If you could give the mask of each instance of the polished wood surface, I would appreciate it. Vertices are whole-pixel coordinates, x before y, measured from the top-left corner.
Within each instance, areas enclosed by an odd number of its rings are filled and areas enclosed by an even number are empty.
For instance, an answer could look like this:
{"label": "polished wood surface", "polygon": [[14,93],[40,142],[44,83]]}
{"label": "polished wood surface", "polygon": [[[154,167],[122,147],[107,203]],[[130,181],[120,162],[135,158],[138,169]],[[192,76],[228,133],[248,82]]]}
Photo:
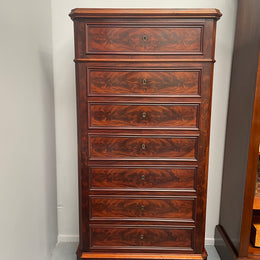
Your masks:
{"label": "polished wood surface", "polygon": [[154,190],[156,189],[175,190],[179,191],[181,190],[196,191],[196,168],[186,168],[188,167],[176,168],[169,167],[146,168],[142,167],[138,168],[134,168],[130,166],[126,168],[112,168],[107,166],[103,168],[96,167],[98,168],[92,167],[90,169],[90,189],[120,189],[122,190],[131,188],[139,190],[150,189]]}
{"label": "polished wood surface", "polygon": [[133,70],[133,68],[129,68],[99,69],[89,69],[89,89],[90,94],[115,95],[133,95],[137,94],[144,95],[191,95],[199,95],[201,70],[195,68],[171,69],[140,68],[137,70]]}
{"label": "polished wood surface", "polygon": [[118,53],[149,52],[153,53],[176,52],[187,52],[196,53],[201,52],[202,26],[192,26],[188,27],[184,25],[162,27],[158,28],[154,27],[135,25],[137,26],[131,25],[131,27],[127,24],[118,24],[116,25],[111,25],[107,27],[100,25],[88,25],[86,28],[86,40],[87,38],[86,47],[86,53]]}
{"label": "polished wood surface", "polygon": [[180,105],[176,104],[147,104],[115,103],[90,103],[89,109],[90,113],[90,127],[92,128],[96,127],[113,128],[119,127],[124,128],[136,128],[134,127],[143,128],[193,128],[198,129],[198,111],[199,107],[198,104],[191,105],[187,104]]}
{"label": "polished wood surface", "polygon": [[258,257],[259,260],[260,254],[260,248],[254,247],[251,243],[249,244],[248,255],[250,257]]}
{"label": "polished wood surface", "polygon": [[132,196],[124,197],[120,196],[116,197],[108,196],[91,196],[90,199],[91,208],[90,219],[116,219],[121,219],[130,220],[137,219],[141,220],[146,219],[151,219],[154,221],[161,219],[167,219],[173,221],[180,220],[184,222],[187,221],[194,221],[195,199],[186,197],[176,198],[159,197],[151,198],[143,197],[133,198]]}
{"label": "polished wood surface", "polygon": [[[260,133],[259,126],[260,110],[259,93],[260,86],[259,57],[260,35],[259,26],[260,6],[260,2],[251,0],[247,1],[239,1],[238,10],[237,23],[232,70],[226,136],[222,188],[220,218],[220,225],[228,238],[227,248],[233,248],[233,259],[250,259],[255,256],[248,256],[248,251],[250,244],[250,233],[252,221],[253,209],[253,203],[255,190],[257,166],[259,154]],[[216,245],[218,250],[218,243]]]}
{"label": "polished wood surface", "polygon": [[147,253],[119,253],[95,253],[89,252],[87,253],[82,253],[82,259],[102,259],[109,260],[111,259],[124,260],[128,259],[143,260],[166,259],[177,260],[198,259],[205,259],[207,255],[205,251],[201,254],[178,254],[180,253],[172,254],[167,254],[162,252],[160,253],[155,253],[151,254]]}
{"label": "polished wood surface", "polygon": [[[75,59],[83,58],[112,59],[127,58],[134,59],[143,57],[152,58],[156,55],[160,58],[164,58],[193,59],[206,58],[214,59],[214,42],[215,38],[211,36],[215,31],[216,20],[221,16],[220,11],[211,8],[207,14],[207,10],[187,10],[186,14],[184,10],[157,10],[139,9],[135,14],[135,10],[113,9],[107,9],[104,13],[101,9],[95,11],[92,9],[74,9],[71,14],[72,19],[74,19],[75,29],[75,46],[77,54]],[[136,37],[134,43],[130,37],[127,46],[128,33],[119,33],[123,30],[130,30],[132,34],[139,29],[140,38]],[[164,35],[157,41],[158,35],[164,30],[168,29],[176,32],[174,39],[170,33]],[[182,35],[178,27],[183,28],[191,36]],[[149,35],[143,34],[142,28],[147,28]],[[98,38],[92,37],[95,33],[96,29],[102,33],[95,36]],[[174,48],[169,47],[169,40],[171,40]],[[184,41],[184,45],[177,38],[182,37]],[[102,22],[98,21],[97,17],[102,17]],[[193,50],[188,49],[192,42]],[[199,42],[195,41],[200,36]],[[106,50],[104,45],[109,46]],[[89,36],[89,30],[92,32]],[[111,16],[114,12],[114,17]],[[152,34],[153,29],[155,33]],[[115,36],[118,40],[116,42]]]}
{"label": "polished wood surface", "polygon": [[74,21],[75,35],[75,53],[77,88],[78,136],[79,156],[79,200],[80,240],[77,259],[206,259],[207,255],[204,249],[208,155],[211,101],[216,21],[221,15],[219,11],[214,9],[197,10],[107,9],[73,9],[70,15]]}
{"label": "polished wood surface", "polygon": [[151,251],[158,250],[156,251],[175,250],[187,250],[192,252],[192,238],[193,228],[187,227],[170,227],[166,226],[162,227],[151,226],[145,227],[124,227],[118,226],[112,227],[100,226],[96,225],[91,227],[91,248],[96,249],[115,249],[119,250],[127,249],[128,251],[133,250],[147,250]]}
{"label": "polished wood surface", "polygon": [[123,159],[127,160],[150,159],[161,159],[174,160],[178,159],[189,160],[196,160],[197,137],[179,137],[155,136],[157,137],[149,136],[140,137],[138,136],[120,136],[90,135],[89,138],[89,160],[118,160]]}
{"label": "polished wood surface", "polygon": [[221,12],[217,9],[159,9],[110,9],[80,8],[76,8],[71,11],[70,16],[72,19],[85,18],[114,18],[118,17],[127,18],[133,17],[134,18],[140,18],[140,19],[152,17],[153,18],[161,18],[159,17],[168,18],[194,18],[192,17],[199,18],[205,18],[218,19],[222,16]]}
{"label": "polished wood surface", "polygon": [[255,210],[260,210],[260,197],[255,197],[257,196],[254,197],[253,208]]}

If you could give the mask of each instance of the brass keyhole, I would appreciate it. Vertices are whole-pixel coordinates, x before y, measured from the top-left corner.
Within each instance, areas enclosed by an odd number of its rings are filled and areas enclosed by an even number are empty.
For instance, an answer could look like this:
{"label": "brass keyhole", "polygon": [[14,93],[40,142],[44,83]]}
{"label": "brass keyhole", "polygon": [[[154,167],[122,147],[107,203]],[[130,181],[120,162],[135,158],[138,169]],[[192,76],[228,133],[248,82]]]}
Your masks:
{"label": "brass keyhole", "polygon": [[143,35],[143,41],[147,41],[148,37],[147,39],[147,35]]}
{"label": "brass keyhole", "polygon": [[141,241],[142,240],[144,239],[144,235],[142,233],[140,236]]}
{"label": "brass keyhole", "polygon": [[141,205],[141,210],[144,211],[144,205]]}
{"label": "brass keyhole", "polygon": [[145,180],[145,176],[143,174],[141,177],[142,180]]}
{"label": "brass keyhole", "polygon": [[146,145],[144,144],[142,144],[142,149],[145,150],[146,149]]}
{"label": "brass keyhole", "polygon": [[148,82],[147,81],[146,79],[143,79],[143,83],[144,85]]}
{"label": "brass keyhole", "polygon": [[146,118],[147,115],[146,112],[143,112],[142,114],[142,118]]}

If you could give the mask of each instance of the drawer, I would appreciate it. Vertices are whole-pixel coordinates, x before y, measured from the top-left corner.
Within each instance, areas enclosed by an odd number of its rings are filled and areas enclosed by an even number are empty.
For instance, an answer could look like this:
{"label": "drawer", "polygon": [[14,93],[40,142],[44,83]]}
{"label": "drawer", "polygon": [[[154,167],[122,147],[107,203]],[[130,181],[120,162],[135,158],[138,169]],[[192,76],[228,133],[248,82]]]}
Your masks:
{"label": "drawer", "polygon": [[90,248],[93,249],[128,249],[146,250],[144,249],[153,250],[188,250],[193,251],[193,245],[194,227],[185,227],[163,226],[147,226],[143,227],[129,226],[117,226],[95,225],[90,225]]}
{"label": "drawer", "polygon": [[127,136],[99,135],[89,134],[89,160],[133,160],[152,159],[179,160],[187,160],[196,161],[197,145],[197,137],[186,137],[164,136],[146,136],[140,137],[140,135],[136,136]]}
{"label": "drawer", "polygon": [[194,222],[195,210],[195,198],[191,197],[175,197],[167,198],[163,197],[155,198],[149,198],[143,197],[135,198],[128,196],[129,197],[97,196],[90,196],[90,219],[95,220],[109,219],[120,220],[150,220],[154,221],[159,220],[184,221]]}
{"label": "drawer", "polygon": [[198,112],[199,104],[142,104],[120,103],[90,103],[89,106],[90,119],[89,126],[91,128],[118,128],[116,127],[125,128],[167,128],[198,129]]}
{"label": "drawer", "polygon": [[109,166],[102,167],[89,167],[90,189],[94,190],[99,189],[99,190],[110,189],[116,189],[120,190],[127,189],[150,189],[154,190],[158,189],[175,190],[181,190],[196,191],[196,168],[168,168],[164,167],[158,168],[133,168],[129,167],[121,168],[116,168]]}
{"label": "drawer", "polygon": [[88,91],[90,96],[112,96],[118,95],[122,96],[127,95],[141,95],[145,96],[149,95],[158,96],[200,96],[201,73],[201,69],[192,68],[172,69],[147,69],[141,68],[137,69],[129,68],[88,68]]}
{"label": "drawer", "polygon": [[143,53],[163,54],[161,53],[170,54],[202,54],[203,30],[203,24],[193,24],[163,25],[159,26],[143,24],[130,25],[128,24],[90,24],[86,26],[86,54],[93,54],[97,53],[102,54],[118,54],[123,53],[128,54],[133,53],[145,54]]}

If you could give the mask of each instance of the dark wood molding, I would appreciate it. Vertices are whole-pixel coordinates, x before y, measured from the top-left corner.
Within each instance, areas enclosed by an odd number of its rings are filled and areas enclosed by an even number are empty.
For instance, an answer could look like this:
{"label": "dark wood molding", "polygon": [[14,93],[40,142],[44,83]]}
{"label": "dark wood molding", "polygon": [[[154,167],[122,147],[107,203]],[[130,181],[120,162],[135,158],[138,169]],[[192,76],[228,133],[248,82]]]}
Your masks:
{"label": "dark wood molding", "polygon": [[[118,59],[108,58],[93,58],[89,57],[91,58],[78,58],[74,59],[74,60],[75,63],[88,62],[129,62],[152,62],[155,60],[153,59],[148,58],[142,59],[138,58],[134,59],[122,58]],[[211,62],[214,63],[217,61],[214,59],[184,59],[182,58],[178,59],[174,59],[166,58],[164,59],[158,58],[157,57],[156,62],[165,62],[163,63],[172,62],[195,62],[199,63],[203,62],[207,63]]]}
{"label": "dark wood molding", "polygon": [[72,20],[79,18],[97,18],[101,17],[106,18],[117,18],[115,17],[124,18],[133,18],[137,19],[152,18],[202,18],[218,19],[222,16],[221,12],[217,9],[108,9],[98,9],[80,8],[76,8],[71,11],[70,16]]}

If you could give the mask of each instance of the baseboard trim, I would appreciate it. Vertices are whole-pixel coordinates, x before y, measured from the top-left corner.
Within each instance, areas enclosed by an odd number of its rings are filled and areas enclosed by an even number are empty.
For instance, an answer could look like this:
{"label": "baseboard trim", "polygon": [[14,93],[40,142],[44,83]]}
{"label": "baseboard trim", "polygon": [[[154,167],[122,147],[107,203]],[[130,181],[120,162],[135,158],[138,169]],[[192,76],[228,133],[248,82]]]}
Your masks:
{"label": "baseboard trim", "polygon": [[73,235],[59,234],[57,238],[58,243],[63,242],[79,242],[79,235]]}
{"label": "baseboard trim", "polygon": [[215,243],[215,238],[205,238],[205,245],[214,245]]}

